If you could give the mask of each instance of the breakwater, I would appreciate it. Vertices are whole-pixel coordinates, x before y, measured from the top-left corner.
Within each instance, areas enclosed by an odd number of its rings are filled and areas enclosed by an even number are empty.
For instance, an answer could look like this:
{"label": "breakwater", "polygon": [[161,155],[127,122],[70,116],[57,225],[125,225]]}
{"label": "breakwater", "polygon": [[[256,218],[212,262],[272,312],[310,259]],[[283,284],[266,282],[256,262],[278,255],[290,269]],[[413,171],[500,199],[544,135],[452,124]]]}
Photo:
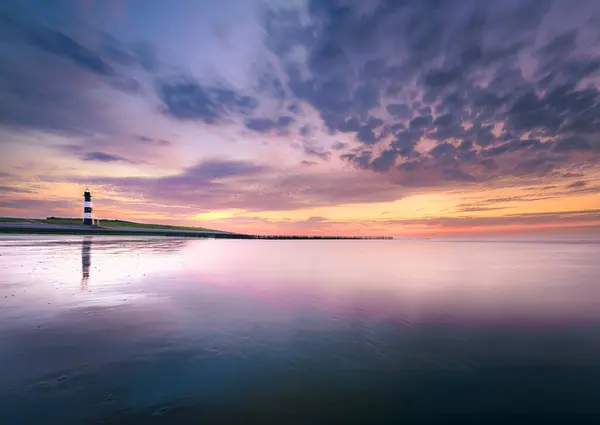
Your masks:
{"label": "breakwater", "polygon": [[390,237],[377,236],[373,237],[359,236],[324,236],[326,235],[312,236],[276,235],[256,235],[217,231],[206,231],[159,229],[147,228],[108,227],[76,225],[60,225],[36,223],[29,222],[25,223],[17,223],[7,222],[5,223],[0,223],[0,233],[23,234],[52,234],[75,235],[120,235],[143,236],[185,237],[198,238],[235,239],[294,240],[349,240],[394,239]]}

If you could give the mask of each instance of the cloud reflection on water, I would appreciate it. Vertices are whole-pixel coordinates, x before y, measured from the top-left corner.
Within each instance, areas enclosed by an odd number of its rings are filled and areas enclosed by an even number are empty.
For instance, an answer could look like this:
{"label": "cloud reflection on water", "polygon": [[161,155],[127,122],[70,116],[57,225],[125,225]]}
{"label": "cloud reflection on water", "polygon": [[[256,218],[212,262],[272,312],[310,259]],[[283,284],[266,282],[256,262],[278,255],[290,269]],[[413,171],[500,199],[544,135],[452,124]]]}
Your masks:
{"label": "cloud reflection on water", "polygon": [[[211,424],[230,414],[233,423],[242,423],[246,411],[266,420],[274,415],[291,424],[290,411],[312,412],[319,417],[337,402],[356,408],[356,418],[379,412],[383,423],[388,412],[407,413],[385,400],[419,400],[420,412],[432,412],[455,396],[456,406],[471,406],[474,395],[484,397],[481,406],[495,406],[496,393],[510,394],[513,409],[527,409],[523,397],[556,387],[550,407],[570,391],[580,401],[588,398],[600,355],[600,287],[595,283],[600,244],[542,244],[465,242],[337,241],[238,241],[136,238],[0,238],[0,297],[0,337],[0,420],[40,423],[48,416],[63,424],[88,422],[89,417],[110,419],[108,423],[178,423],[171,415],[188,421],[204,417]],[[81,279],[87,280],[87,290],[81,290]],[[326,413],[339,416],[339,408]],[[575,385],[572,377],[583,375]],[[283,408],[278,414],[272,403]]]}

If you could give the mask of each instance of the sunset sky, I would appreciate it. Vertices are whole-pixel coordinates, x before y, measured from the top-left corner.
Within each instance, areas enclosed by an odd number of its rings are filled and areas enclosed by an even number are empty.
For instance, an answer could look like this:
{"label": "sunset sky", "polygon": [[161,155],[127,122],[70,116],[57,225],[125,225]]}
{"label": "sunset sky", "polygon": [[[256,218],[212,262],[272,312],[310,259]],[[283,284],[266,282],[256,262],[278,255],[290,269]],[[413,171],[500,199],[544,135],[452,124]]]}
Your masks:
{"label": "sunset sky", "polygon": [[82,217],[84,189],[88,185],[93,195],[95,217],[195,226],[243,232],[278,234],[406,235],[533,231],[600,231],[600,3],[596,0],[507,0],[501,1],[453,0],[3,0],[0,6],[0,217]]}

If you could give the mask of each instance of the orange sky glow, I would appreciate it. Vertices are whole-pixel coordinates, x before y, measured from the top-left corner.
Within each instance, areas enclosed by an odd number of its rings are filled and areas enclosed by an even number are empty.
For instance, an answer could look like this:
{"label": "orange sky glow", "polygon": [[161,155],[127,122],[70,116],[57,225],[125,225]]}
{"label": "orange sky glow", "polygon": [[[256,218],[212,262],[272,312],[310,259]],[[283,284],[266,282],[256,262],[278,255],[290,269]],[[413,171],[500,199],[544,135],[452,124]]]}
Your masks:
{"label": "orange sky glow", "polygon": [[590,1],[576,10],[566,2],[556,1],[528,9],[519,2],[481,6],[440,4],[434,11],[424,2],[408,2],[402,12],[384,2],[351,2],[342,15],[318,2],[309,7],[305,1],[262,0],[159,4],[141,10],[134,2],[83,0],[52,7],[42,1],[33,8],[14,2],[2,9],[0,54],[11,59],[0,64],[0,217],[82,217],[84,187],[93,191],[94,218],[193,226],[256,234],[426,236],[477,234],[564,233],[595,234],[600,226],[600,52],[593,47],[600,33],[589,17],[600,15],[598,6]]}

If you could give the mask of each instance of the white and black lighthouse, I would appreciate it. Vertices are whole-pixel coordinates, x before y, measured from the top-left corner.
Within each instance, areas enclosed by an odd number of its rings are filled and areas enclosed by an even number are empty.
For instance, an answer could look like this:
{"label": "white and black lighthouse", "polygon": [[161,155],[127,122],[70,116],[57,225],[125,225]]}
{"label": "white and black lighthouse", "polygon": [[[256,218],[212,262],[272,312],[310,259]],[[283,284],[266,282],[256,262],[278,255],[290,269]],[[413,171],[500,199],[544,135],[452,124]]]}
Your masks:
{"label": "white and black lighthouse", "polygon": [[91,194],[88,188],[86,188],[84,192],[84,215],[83,224],[86,225],[93,225],[92,213],[92,209]]}

